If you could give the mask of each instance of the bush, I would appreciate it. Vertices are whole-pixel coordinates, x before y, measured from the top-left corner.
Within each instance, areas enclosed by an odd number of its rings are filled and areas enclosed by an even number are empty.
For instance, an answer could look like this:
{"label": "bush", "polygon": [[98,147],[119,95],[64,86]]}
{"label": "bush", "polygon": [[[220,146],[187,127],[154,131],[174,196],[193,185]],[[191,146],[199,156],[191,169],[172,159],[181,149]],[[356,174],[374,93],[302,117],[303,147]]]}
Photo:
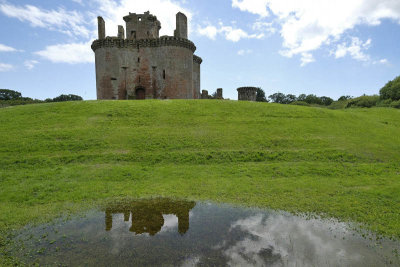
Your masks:
{"label": "bush", "polygon": [[375,95],[369,96],[365,95],[363,96],[362,96],[352,99],[347,103],[346,108],[357,107],[364,107],[369,108],[377,105],[377,104],[380,99],[381,98],[377,95]]}
{"label": "bush", "polygon": [[329,97],[323,96],[321,97],[320,98],[320,99],[323,105],[328,106],[332,104],[333,103],[333,99]]}
{"label": "bush", "polygon": [[395,108],[400,109],[400,100],[395,101],[391,102],[390,107],[391,107]]}
{"label": "bush", "polygon": [[38,103],[42,103],[43,102],[42,100],[27,98],[19,98],[21,99],[9,100],[0,100],[0,107],[14,106],[19,105],[34,104]]}
{"label": "bush", "polygon": [[392,100],[391,99],[387,99],[385,100],[381,100],[377,102],[376,106],[379,107],[391,107]]}
{"label": "bush", "polygon": [[22,96],[20,92],[15,91],[7,89],[0,89],[0,100],[13,100],[21,98]]}
{"label": "bush", "polygon": [[56,102],[73,101],[81,101],[83,100],[82,97],[75,95],[72,94],[66,95],[63,94],[59,96],[52,99],[54,100],[51,101]]}
{"label": "bush", "polygon": [[294,105],[307,106],[309,106],[309,104],[303,101],[295,101],[290,104]]}
{"label": "bush", "polygon": [[342,100],[340,101],[335,101],[331,103],[328,107],[330,109],[342,109],[346,108],[349,101],[350,100]]}
{"label": "bush", "polygon": [[399,100],[400,100],[400,75],[393,80],[388,82],[385,86],[380,89],[380,95],[381,99],[385,100],[386,99],[390,99],[394,101]]}

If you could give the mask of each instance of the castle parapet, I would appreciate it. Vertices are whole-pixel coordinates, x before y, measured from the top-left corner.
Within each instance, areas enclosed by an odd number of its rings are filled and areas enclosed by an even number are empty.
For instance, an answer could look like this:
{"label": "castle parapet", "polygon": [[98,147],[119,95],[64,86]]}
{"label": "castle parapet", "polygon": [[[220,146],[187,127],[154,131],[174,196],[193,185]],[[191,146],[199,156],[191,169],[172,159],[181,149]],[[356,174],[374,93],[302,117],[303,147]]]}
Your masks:
{"label": "castle parapet", "polygon": [[203,60],[201,60],[203,59],[195,55],[193,55],[193,61],[198,64],[201,64]]}
{"label": "castle parapet", "polygon": [[[189,49],[193,52],[197,49],[194,43],[187,39],[168,36],[169,37],[164,37],[153,39],[147,39],[133,40],[123,39],[116,37],[108,37],[104,39],[98,39],[93,42],[91,47],[94,52],[97,49],[103,47],[131,48],[150,47],[173,46],[183,47]],[[201,58],[197,57],[197,61],[202,61]]]}

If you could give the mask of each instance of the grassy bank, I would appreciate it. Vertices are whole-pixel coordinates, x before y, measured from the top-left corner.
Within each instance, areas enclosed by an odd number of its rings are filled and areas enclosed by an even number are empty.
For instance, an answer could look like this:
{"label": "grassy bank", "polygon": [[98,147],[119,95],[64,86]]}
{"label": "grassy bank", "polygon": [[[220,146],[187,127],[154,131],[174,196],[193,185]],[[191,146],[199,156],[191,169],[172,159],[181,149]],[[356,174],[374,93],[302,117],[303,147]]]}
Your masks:
{"label": "grassy bank", "polygon": [[277,104],[209,100],[199,101],[95,101],[41,104],[12,107],[0,109],[0,231],[47,219],[69,210],[73,211],[106,198],[125,196],[137,197],[160,196],[219,201],[294,211],[314,212],[367,224],[370,229],[386,235],[400,236],[400,110],[385,108],[336,110]]}

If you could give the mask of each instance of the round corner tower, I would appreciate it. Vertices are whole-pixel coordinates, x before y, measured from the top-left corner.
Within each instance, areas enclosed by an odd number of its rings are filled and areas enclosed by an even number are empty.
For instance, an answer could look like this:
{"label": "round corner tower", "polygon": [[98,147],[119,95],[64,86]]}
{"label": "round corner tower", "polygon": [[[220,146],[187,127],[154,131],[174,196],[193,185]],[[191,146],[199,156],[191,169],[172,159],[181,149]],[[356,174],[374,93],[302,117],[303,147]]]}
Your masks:
{"label": "round corner tower", "polygon": [[182,13],[176,14],[176,29],[173,36],[166,36],[158,37],[161,24],[154,15],[147,12],[143,14],[130,13],[123,18],[126,23],[126,32],[123,26],[118,26],[118,37],[105,37],[105,23],[102,17],[98,17],[98,28],[99,38],[93,42],[92,49],[95,54],[96,76],[97,99],[200,99],[200,66],[202,59],[194,54],[196,47],[187,37],[187,17]]}

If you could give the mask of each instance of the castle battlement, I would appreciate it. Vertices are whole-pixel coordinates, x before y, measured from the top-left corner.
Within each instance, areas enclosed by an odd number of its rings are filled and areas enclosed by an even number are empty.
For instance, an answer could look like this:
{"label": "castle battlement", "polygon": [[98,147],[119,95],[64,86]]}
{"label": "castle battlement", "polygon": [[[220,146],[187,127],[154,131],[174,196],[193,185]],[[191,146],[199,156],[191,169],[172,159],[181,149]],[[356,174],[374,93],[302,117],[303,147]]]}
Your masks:
{"label": "castle battlement", "polygon": [[186,48],[195,53],[196,47],[193,42],[187,39],[170,36],[166,37],[164,36],[160,38],[153,38],[136,40],[128,39],[122,39],[118,37],[107,37],[103,39],[94,40],[91,47],[94,52],[97,48],[105,47],[132,48],[149,47],[174,46]]}

